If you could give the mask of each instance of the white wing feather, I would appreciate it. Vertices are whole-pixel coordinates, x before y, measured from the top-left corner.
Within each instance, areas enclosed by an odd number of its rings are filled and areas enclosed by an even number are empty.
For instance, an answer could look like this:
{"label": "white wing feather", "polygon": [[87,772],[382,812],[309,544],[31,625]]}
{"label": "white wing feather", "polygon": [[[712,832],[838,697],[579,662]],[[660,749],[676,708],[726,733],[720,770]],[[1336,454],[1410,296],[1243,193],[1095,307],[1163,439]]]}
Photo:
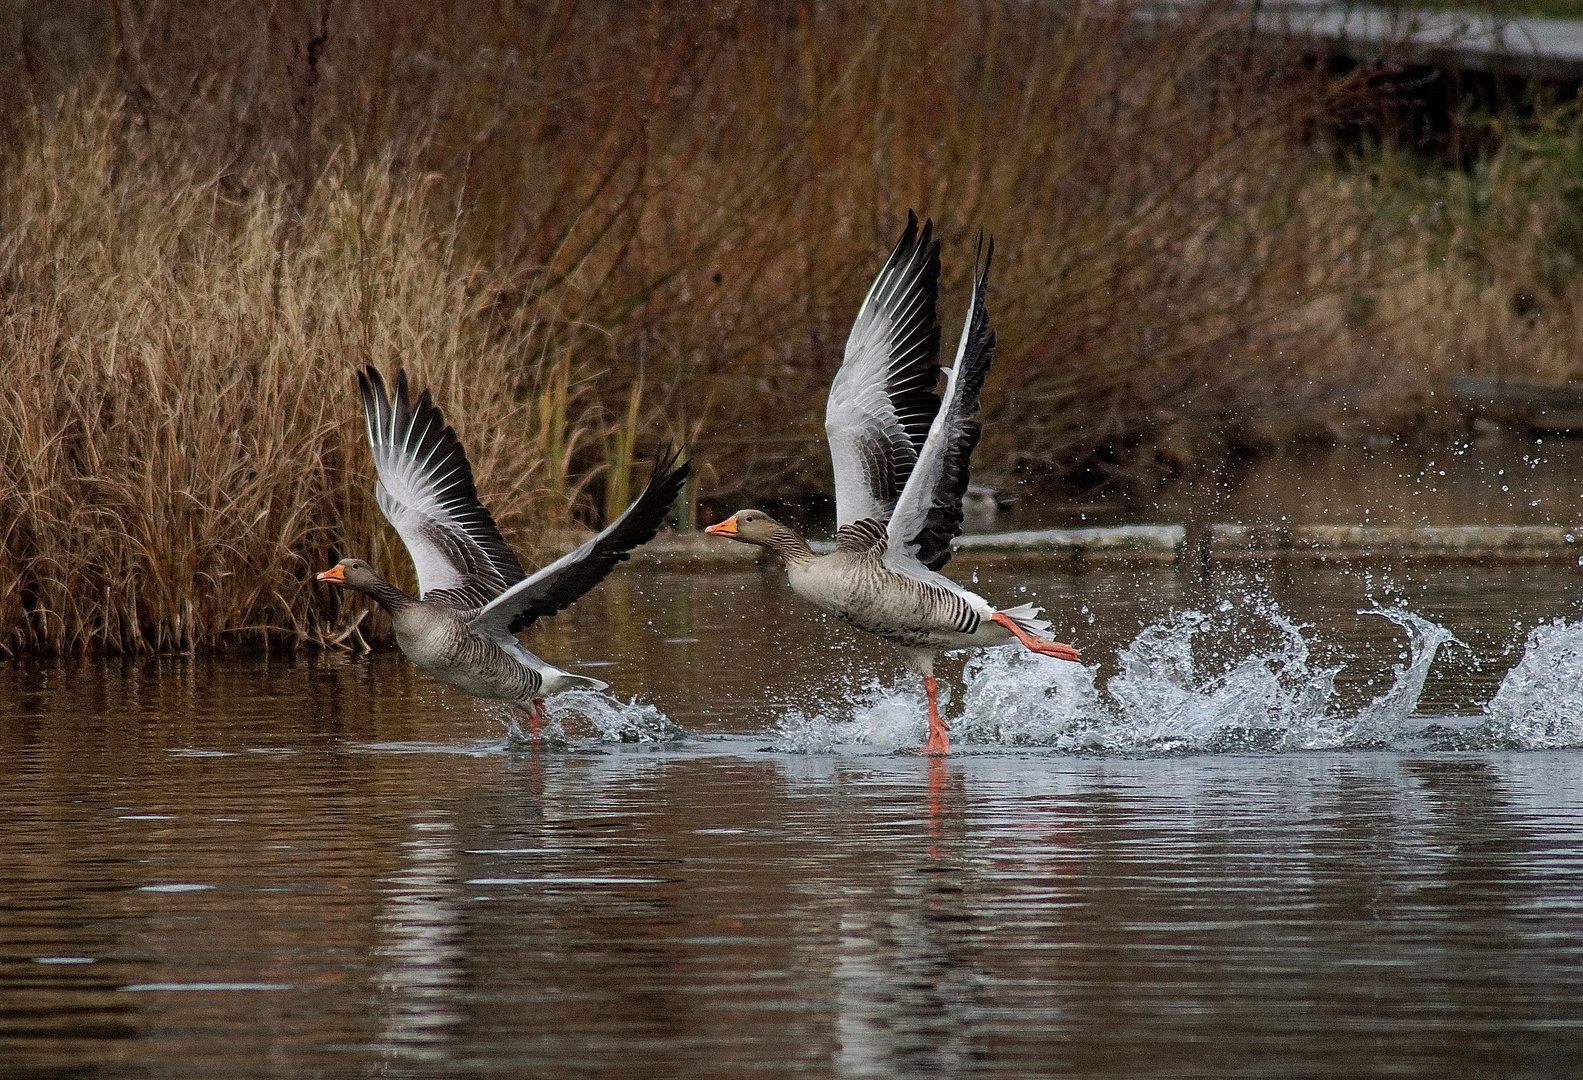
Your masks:
{"label": "white wing feather", "polygon": [[388,394],[383,378],[370,366],[358,374],[371,453],[379,477],[374,492],[379,508],[398,533],[414,564],[423,598],[440,591],[453,593],[449,599],[463,606],[480,605],[524,576],[514,553],[504,541],[491,515],[479,500],[464,449],[426,393],[412,401],[404,372],[398,372],[393,396]]}
{"label": "white wing feather", "polygon": [[841,365],[830,387],[825,420],[834,476],[838,526],[866,518],[887,520],[901,486],[917,455],[917,445],[938,403],[932,392],[937,379],[938,327],[934,315],[938,276],[938,243],[932,240],[932,224],[926,222],[920,235],[915,215],[909,214],[909,225],[864,298],[849,334]]}

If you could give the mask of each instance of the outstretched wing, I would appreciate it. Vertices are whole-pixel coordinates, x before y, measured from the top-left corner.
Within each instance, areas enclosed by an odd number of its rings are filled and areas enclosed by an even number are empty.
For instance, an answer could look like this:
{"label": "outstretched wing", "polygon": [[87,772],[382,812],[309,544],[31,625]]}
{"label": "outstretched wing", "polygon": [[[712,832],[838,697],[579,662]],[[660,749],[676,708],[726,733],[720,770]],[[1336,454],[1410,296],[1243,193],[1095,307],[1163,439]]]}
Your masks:
{"label": "outstretched wing", "polygon": [[916,215],[909,210],[907,227],[866,295],[850,332],[842,363],[830,387],[825,422],[835,480],[838,526],[869,518],[886,522],[910,474],[941,402],[934,389],[938,381],[939,326],[936,316],[941,244],[932,237],[932,221],[925,221],[920,234]]}
{"label": "outstretched wing", "polygon": [[479,500],[468,459],[455,433],[425,390],[414,403],[410,397],[406,373],[398,370],[392,397],[378,371],[370,365],[357,373],[372,455],[379,478],[375,488],[376,502],[405,545],[416,569],[421,598],[439,600],[463,609],[477,608],[526,576],[516,556],[503,539],[490,513]]}
{"label": "outstretched wing", "polygon": [[522,630],[540,617],[550,616],[574,602],[606,577],[616,564],[628,558],[631,550],[653,538],[673,504],[690,470],[690,462],[679,462],[680,450],[672,452],[662,450],[646,488],[619,517],[592,539],[498,595],[473,618],[469,627],[480,634]]}
{"label": "outstretched wing", "polygon": [[[962,501],[969,479],[969,458],[981,435],[981,424],[976,420],[981,389],[988,373],[995,345],[995,335],[990,326],[984,298],[993,250],[992,238],[985,253],[981,234],[975,257],[973,288],[963,333],[954,363],[949,372],[944,397],[910,477],[897,502],[888,527],[891,550],[914,557],[930,570],[939,570],[951,557],[951,541],[959,534],[963,520]],[[982,270],[979,265],[979,252],[983,252]]]}

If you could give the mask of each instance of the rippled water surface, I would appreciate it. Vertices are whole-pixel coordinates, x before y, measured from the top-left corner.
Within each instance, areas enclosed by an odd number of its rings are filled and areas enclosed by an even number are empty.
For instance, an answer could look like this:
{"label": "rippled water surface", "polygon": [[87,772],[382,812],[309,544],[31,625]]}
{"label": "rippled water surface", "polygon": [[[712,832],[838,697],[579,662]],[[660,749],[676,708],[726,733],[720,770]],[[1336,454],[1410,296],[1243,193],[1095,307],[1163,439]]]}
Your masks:
{"label": "rippled water surface", "polygon": [[1074,574],[1029,564],[978,567],[979,588],[1003,601],[1036,595],[1087,660],[1081,668],[998,650],[947,666],[956,754],[941,762],[909,752],[923,737],[922,691],[885,648],[827,624],[794,601],[778,572],[670,574],[627,569],[530,643],[611,683],[614,696],[562,695],[553,708],[555,744],[536,750],[509,745],[504,714],[426,680],[397,655],[12,663],[0,680],[0,1076],[523,1076],[1156,1077],[1573,1076],[1583,1069],[1583,646],[1576,567],[1241,567],[1202,576],[1159,567]]}

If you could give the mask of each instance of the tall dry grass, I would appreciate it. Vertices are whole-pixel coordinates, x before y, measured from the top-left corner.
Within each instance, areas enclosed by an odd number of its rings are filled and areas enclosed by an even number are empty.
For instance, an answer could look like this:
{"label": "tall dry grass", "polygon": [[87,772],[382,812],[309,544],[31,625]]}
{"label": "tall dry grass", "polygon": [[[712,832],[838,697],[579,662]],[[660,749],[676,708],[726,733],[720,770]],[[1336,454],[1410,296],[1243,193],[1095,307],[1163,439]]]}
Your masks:
{"label": "tall dry grass", "polygon": [[454,222],[433,219],[418,183],[394,181],[385,168],[347,165],[326,178],[297,243],[282,249],[277,240],[289,209],[279,193],[228,206],[218,185],[195,176],[131,195],[103,182],[113,149],[114,112],[83,105],[71,122],[54,125],[0,182],[9,227],[0,249],[6,317],[0,324],[4,379],[0,387],[0,645],[8,649],[180,650],[241,636],[323,637],[337,614],[309,585],[313,573],[344,553],[371,553],[398,574],[401,564],[371,500],[372,473],[351,382],[356,364],[409,368],[420,385],[432,386],[466,441],[484,493],[508,531],[532,537],[543,492],[542,424],[530,378],[546,341],[542,325],[503,325],[491,318],[479,269],[457,257]]}
{"label": "tall dry grass", "polygon": [[1220,438],[1267,403],[1303,400],[1348,375],[1326,348],[1340,330],[1324,304],[1377,273],[1378,220],[1368,206],[1314,181],[1324,148],[1305,138],[1337,89],[1249,43],[1236,12],[1209,10],[1142,27],[1116,4],[925,0],[887,4],[419,4],[290,0],[266,6],[125,0],[102,9],[60,2],[35,5],[12,36],[0,91],[28,106],[0,118],[4,395],[0,425],[0,638],[8,648],[172,649],[248,636],[303,640],[333,636],[349,615],[312,587],[310,571],[339,552],[377,550],[390,569],[400,564],[374,511],[349,374],[358,363],[405,367],[434,389],[469,446],[486,496],[515,541],[617,507],[656,442],[694,444],[704,499],[720,502],[827,487],[821,405],[854,309],[909,206],[934,217],[947,246],[946,322],[965,298],[970,236],[982,226],[998,237],[991,307],[1000,340],[979,467],[1112,470],[1168,432],[1188,427]]}

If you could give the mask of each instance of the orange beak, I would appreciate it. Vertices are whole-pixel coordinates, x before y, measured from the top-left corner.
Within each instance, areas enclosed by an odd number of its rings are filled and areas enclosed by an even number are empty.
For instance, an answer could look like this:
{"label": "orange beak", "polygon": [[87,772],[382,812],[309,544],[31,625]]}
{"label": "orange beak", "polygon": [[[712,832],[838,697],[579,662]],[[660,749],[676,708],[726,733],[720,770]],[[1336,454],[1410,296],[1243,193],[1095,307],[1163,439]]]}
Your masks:
{"label": "orange beak", "polygon": [[738,530],[735,515],[717,524],[707,527],[704,531],[710,535],[733,537],[737,535]]}
{"label": "orange beak", "polygon": [[317,581],[338,584],[345,584],[344,569],[339,564],[317,575]]}

